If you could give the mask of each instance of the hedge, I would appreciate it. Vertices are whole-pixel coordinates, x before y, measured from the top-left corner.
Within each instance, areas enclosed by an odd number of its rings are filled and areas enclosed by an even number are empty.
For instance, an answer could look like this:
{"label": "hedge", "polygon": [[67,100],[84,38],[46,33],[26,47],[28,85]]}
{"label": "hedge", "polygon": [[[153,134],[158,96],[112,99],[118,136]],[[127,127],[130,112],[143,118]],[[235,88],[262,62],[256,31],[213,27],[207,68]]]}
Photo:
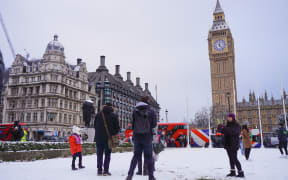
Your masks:
{"label": "hedge", "polygon": [[[11,152],[26,151],[45,150],[56,150],[69,149],[70,147],[69,143],[55,142],[1,142],[0,140],[0,152]],[[96,148],[96,143],[83,143],[82,146],[82,148]],[[134,146],[130,143],[124,143],[120,145],[118,146],[120,147],[132,147]]]}
{"label": "hedge", "polygon": [[[42,150],[54,150],[65,149],[69,149],[70,147],[69,143],[43,142],[0,142],[0,152],[4,152],[11,151],[15,152],[20,151],[25,151]],[[94,143],[83,143],[82,146],[84,148],[96,148],[96,144]]]}

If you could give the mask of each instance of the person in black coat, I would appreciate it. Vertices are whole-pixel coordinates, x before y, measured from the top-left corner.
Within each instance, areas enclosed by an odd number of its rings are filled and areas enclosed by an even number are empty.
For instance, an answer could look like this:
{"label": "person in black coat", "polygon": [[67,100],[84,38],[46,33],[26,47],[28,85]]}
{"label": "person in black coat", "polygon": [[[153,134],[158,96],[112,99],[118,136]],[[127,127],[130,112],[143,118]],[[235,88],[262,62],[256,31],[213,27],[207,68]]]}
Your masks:
{"label": "person in black coat", "polygon": [[[98,175],[111,176],[111,174],[109,171],[109,167],[111,158],[111,154],[112,150],[109,148],[108,143],[108,136],[105,129],[102,114],[103,111],[105,117],[108,129],[111,136],[113,136],[119,133],[120,129],[119,124],[118,117],[113,111],[112,105],[111,103],[107,103],[103,108],[103,110],[96,115],[94,124],[95,132],[95,139],[97,150],[97,161]],[[103,155],[105,151],[104,170],[104,174],[102,170],[103,164]]]}
{"label": "person in black coat", "polygon": [[227,124],[228,125],[224,126],[220,124],[218,127],[218,131],[220,131],[223,135],[224,133],[224,147],[226,150],[229,158],[231,171],[227,176],[230,177],[236,176],[235,167],[236,166],[238,170],[238,174],[237,177],[244,177],[244,173],[242,170],[242,168],[237,156],[237,151],[239,150],[240,144],[240,137],[239,139],[240,133],[240,126],[237,122],[233,113],[229,113],[228,118]]}
{"label": "person in black coat", "polygon": [[285,124],[281,123],[278,125],[280,126],[278,130],[279,147],[279,149],[281,153],[281,155],[283,155],[283,151],[282,148],[284,148],[285,154],[288,155],[287,152],[287,131],[285,127],[284,129],[284,125]]}
{"label": "person in black coat", "polygon": [[24,132],[22,127],[19,123],[19,121],[15,121],[14,124],[14,125],[12,128],[11,127],[7,133],[7,137],[11,132],[11,141],[21,141],[21,139],[24,135]]}

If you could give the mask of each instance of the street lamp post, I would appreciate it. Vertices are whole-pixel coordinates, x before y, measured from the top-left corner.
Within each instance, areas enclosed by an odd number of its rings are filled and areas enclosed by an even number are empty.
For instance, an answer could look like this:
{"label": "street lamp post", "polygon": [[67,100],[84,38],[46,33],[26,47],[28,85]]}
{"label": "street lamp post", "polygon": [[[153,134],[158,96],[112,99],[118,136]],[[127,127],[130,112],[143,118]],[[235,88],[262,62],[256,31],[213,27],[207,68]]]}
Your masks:
{"label": "street lamp post", "polygon": [[228,113],[232,112],[230,110],[230,92],[227,92],[226,95],[228,99]]}
{"label": "street lamp post", "polygon": [[166,123],[168,123],[168,112],[167,108],[165,112],[166,116]]}

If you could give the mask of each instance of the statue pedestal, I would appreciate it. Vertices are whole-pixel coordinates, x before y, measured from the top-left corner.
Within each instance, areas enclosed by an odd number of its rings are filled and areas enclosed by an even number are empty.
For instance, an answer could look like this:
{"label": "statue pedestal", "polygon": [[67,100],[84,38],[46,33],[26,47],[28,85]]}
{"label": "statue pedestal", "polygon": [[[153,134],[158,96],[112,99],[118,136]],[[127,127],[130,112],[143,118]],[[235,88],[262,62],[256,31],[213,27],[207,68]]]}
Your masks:
{"label": "statue pedestal", "polygon": [[83,142],[94,142],[95,133],[95,129],[93,128],[83,128],[82,133],[83,134],[84,134],[88,135],[88,139]]}

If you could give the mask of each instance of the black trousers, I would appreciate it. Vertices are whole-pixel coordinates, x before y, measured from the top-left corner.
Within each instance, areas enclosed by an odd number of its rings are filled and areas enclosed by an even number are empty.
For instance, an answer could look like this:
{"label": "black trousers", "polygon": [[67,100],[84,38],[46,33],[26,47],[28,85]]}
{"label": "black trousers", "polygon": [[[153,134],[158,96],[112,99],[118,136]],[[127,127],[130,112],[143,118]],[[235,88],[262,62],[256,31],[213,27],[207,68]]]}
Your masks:
{"label": "black trousers", "polygon": [[284,150],[286,154],[287,155],[288,155],[287,152],[287,142],[279,142],[279,149],[282,155],[283,153],[282,147],[283,149],[284,147]]}
{"label": "black trousers", "polygon": [[245,148],[245,156],[246,160],[248,160],[250,155],[251,149],[252,148]]}
{"label": "black trousers", "polygon": [[230,166],[231,170],[235,170],[235,167],[236,165],[237,169],[239,172],[242,171],[242,168],[237,156],[237,151],[239,150],[228,150],[227,148],[227,153],[229,158]]}
{"label": "black trousers", "polygon": [[77,157],[79,157],[79,164],[77,165],[82,166],[82,153],[80,152],[76,152],[78,153],[73,154],[72,165],[72,167],[75,167],[75,162]]}

